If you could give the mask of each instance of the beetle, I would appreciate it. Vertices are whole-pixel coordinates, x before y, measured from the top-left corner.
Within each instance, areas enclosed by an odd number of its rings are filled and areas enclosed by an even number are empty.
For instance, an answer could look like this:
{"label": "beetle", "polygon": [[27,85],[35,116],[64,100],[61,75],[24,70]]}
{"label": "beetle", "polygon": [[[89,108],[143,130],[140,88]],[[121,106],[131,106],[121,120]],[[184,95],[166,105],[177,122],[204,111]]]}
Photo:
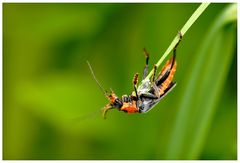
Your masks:
{"label": "beetle", "polygon": [[120,98],[115,94],[113,90],[110,92],[106,91],[101,85],[97,79],[89,62],[87,61],[90,70],[96,82],[106,97],[110,101],[103,109],[103,116],[105,120],[108,111],[115,108],[119,110],[119,111],[123,111],[127,113],[146,113],[157,105],[161,100],[163,98],[176,86],[176,82],[172,82],[176,69],[176,51],[177,47],[182,39],[182,35],[179,31],[179,40],[175,46],[173,50],[173,56],[166,63],[159,74],[155,80],[157,68],[154,64],[154,72],[150,79],[146,79],[148,72],[149,53],[147,52],[145,48],[143,49],[146,57],[146,61],[143,73],[143,78],[139,87],[137,87],[138,81],[138,73],[135,74],[133,80],[133,85],[134,91],[129,95],[124,95]]}

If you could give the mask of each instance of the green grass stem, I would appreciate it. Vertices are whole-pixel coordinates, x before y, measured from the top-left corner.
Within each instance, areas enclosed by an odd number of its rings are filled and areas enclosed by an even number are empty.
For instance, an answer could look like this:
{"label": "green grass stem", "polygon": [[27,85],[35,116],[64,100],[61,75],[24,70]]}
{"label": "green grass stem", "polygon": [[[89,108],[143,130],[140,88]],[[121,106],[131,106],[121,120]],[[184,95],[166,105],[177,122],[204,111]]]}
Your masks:
{"label": "green grass stem", "polygon": [[[180,31],[183,37],[185,34],[189,29],[192,25],[204,11],[208,6],[211,3],[202,3],[196,10],[188,20],[185,24]],[[163,61],[168,55],[177,43],[179,40],[179,35],[176,35],[175,37],[163,55],[159,60],[156,65],[158,67],[160,66]],[[146,78],[146,79],[150,79],[150,78],[153,74],[153,70],[151,70],[151,71]]]}
{"label": "green grass stem", "polygon": [[236,32],[237,10],[236,4],[232,4],[224,10],[215,21],[204,39],[204,41],[198,52],[189,72],[183,78],[188,80],[181,85],[185,88],[181,96],[182,98],[179,105],[175,125],[172,132],[168,148],[166,159],[198,159],[200,156],[202,151],[216,111],[219,101],[223,94],[224,85],[226,81],[235,51],[236,45]]}

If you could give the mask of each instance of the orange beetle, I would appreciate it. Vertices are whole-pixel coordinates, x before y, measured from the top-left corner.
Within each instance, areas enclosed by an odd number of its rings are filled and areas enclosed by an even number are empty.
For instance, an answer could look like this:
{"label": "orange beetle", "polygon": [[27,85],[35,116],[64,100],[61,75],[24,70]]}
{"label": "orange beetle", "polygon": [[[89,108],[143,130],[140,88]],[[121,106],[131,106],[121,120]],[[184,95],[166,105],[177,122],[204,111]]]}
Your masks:
{"label": "orange beetle", "polygon": [[134,76],[133,83],[134,90],[131,95],[123,95],[121,99],[111,90],[111,93],[109,93],[101,86],[93,72],[91,65],[87,62],[91,72],[95,80],[102,91],[109,101],[109,103],[104,107],[103,112],[103,117],[106,118],[106,114],[108,110],[115,108],[119,110],[119,111],[123,111],[127,113],[145,113],[152,109],[152,108],[176,86],[176,83],[172,81],[176,70],[176,49],[178,45],[182,38],[182,35],[179,31],[179,41],[175,46],[173,50],[173,55],[171,59],[167,61],[167,62],[156,79],[155,81],[155,75],[158,68],[154,65],[154,73],[150,81],[149,79],[145,79],[148,73],[148,68],[149,54],[144,47],[144,53],[146,57],[146,62],[143,75],[143,79],[141,85],[137,89],[138,77],[137,72]]}

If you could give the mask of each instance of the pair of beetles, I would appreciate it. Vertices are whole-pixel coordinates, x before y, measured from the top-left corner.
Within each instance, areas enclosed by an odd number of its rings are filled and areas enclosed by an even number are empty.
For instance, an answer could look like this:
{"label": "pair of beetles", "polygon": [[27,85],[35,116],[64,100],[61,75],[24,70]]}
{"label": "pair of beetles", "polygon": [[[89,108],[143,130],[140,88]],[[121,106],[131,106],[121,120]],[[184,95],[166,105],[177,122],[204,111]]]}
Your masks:
{"label": "pair of beetles", "polygon": [[154,70],[153,74],[150,79],[146,79],[148,71],[149,54],[144,47],[144,53],[146,57],[146,63],[144,68],[143,77],[140,86],[137,87],[138,81],[138,73],[135,74],[133,80],[133,85],[134,91],[129,95],[123,95],[121,99],[111,90],[111,92],[107,92],[100,84],[93,72],[91,65],[87,62],[91,72],[95,80],[102,91],[109,101],[109,102],[103,109],[103,117],[106,118],[106,114],[109,110],[114,108],[127,113],[145,113],[152,109],[156,105],[160,102],[160,100],[164,97],[176,86],[176,82],[172,82],[176,69],[176,50],[182,38],[181,32],[179,32],[179,40],[175,46],[173,50],[173,56],[167,62],[160,72],[156,78],[157,67],[158,66],[154,65]]}

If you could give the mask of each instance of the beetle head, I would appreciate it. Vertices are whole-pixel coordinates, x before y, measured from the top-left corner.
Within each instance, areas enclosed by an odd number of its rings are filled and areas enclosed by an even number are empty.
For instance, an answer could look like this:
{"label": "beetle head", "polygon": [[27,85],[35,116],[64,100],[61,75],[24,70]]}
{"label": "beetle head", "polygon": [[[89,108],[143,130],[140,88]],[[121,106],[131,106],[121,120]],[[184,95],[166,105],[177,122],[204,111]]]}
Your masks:
{"label": "beetle head", "polygon": [[111,90],[111,93],[107,93],[106,96],[109,101],[109,104],[106,105],[103,110],[103,116],[106,120],[106,114],[108,110],[113,109],[115,108],[120,110],[120,109],[123,105],[123,103],[121,99],[119,99],[117,95]]}

